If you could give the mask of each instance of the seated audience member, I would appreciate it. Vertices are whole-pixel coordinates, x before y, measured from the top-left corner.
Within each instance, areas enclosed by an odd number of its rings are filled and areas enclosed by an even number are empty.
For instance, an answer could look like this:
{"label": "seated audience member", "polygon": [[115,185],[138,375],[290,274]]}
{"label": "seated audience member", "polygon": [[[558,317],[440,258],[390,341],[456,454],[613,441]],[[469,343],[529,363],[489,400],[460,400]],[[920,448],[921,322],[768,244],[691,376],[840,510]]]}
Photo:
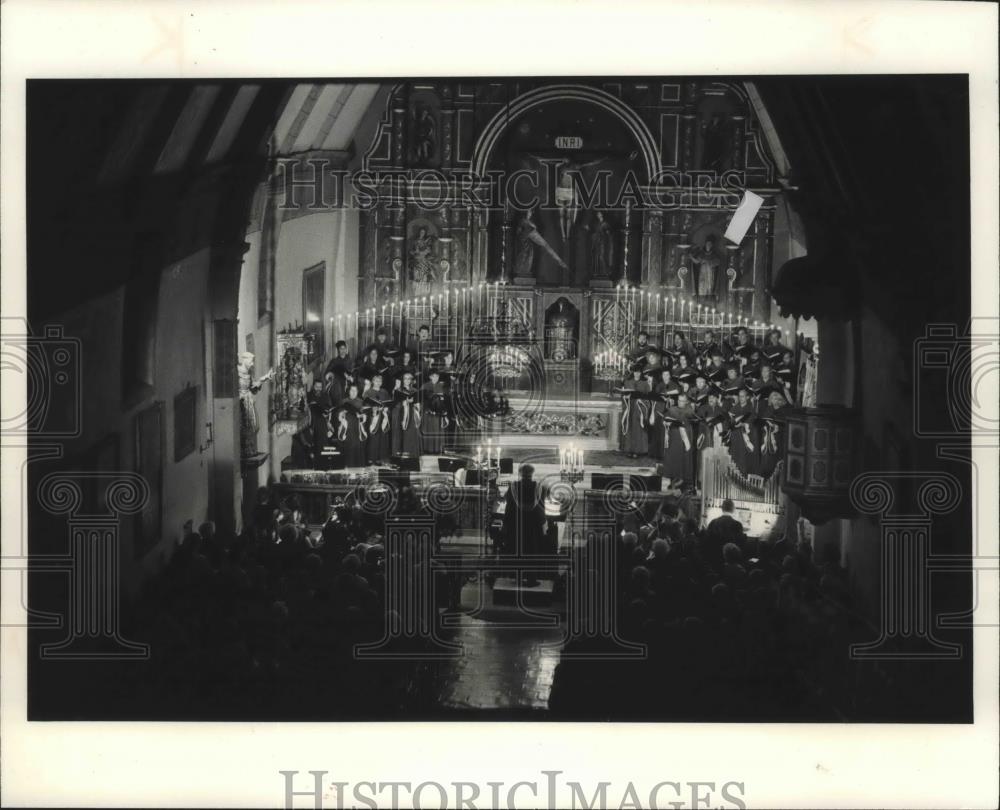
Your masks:
{"label": "seated audience member", "polygon": [[747,573],[742,563],[743,557],[740,549],[735,543],[726,543],[722,549],[723,561],[723,567],[722,571],[724,582],[734,589],[738,589],[743,586],[747,579]]}
{"label": "seated audience member", "polygon": [[709,562],[717,568],[722,562],[722,549],[728,543],[732,543],[741,548],[745,540],[745,533],[742,525],[734,516],[735,507],[732,500],[726,499],[722,505],[722,514],[710,522],[706,528],[704,535],[704,549],[710,558]]}

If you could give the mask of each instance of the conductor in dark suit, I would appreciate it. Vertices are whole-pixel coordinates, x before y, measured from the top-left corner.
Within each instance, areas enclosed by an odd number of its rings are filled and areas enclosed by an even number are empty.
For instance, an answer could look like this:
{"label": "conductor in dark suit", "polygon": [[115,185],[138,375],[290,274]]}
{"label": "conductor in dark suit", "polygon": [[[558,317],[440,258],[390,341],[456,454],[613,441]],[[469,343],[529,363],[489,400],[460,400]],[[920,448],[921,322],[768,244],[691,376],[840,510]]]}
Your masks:
{"label": "conductor in dark suit", "polygon": [[[546,519],[544,503],[545,495],[543,489],[533,478],[534,469],[532,465],[526,464],[519,467],[520,479],[510,485],[506,498],[503,532],[504,542],[504,551],[509,554],[527,555],[545,553],[546,549]],[[537,578],[533,575],[526,575],[528,585],[537,584]]]}

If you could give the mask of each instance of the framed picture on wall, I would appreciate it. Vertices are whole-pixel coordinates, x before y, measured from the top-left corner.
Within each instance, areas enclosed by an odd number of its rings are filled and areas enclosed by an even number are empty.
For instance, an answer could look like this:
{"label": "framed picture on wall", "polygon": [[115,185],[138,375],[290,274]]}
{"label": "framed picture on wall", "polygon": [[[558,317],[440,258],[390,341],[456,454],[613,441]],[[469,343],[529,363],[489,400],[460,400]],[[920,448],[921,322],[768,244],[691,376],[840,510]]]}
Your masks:
{"label": "framed picture on wall", "polygon": [[196,445],[197,427],[197,386],[189,386],[174,397],[174,461],[178,462],[194,451]]}
{"label": "framed picture on wall", "polygon": [[325,286],[325,262],[321,262],[308,268],[303,271],[302,294],[304,332],[313,336],[312,347],[312,354],[322,356],[325,351],[324,308]]}

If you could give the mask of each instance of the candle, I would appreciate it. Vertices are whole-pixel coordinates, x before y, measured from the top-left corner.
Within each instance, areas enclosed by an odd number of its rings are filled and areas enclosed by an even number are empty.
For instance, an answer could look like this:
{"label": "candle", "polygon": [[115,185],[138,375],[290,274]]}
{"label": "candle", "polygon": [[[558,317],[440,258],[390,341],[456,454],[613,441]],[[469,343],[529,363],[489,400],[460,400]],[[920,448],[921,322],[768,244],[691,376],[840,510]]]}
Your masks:
{"label": "candle", "polygon": [[476,461],[477,465],[481,463],[482,448],[481,446],[477,446],[476,451]]}

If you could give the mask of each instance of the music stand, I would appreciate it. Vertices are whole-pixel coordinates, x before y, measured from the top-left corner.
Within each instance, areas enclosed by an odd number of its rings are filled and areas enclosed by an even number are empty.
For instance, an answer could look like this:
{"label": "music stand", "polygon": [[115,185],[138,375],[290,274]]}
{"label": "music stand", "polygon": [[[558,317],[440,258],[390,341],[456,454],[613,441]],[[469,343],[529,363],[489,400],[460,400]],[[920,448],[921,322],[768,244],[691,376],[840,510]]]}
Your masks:
{"label": "music stand", "polygon": [[420,460],[418,456],[407,454],[400,454],[392,456],[391,461],[401,470],[419,472],[420,468]]}

